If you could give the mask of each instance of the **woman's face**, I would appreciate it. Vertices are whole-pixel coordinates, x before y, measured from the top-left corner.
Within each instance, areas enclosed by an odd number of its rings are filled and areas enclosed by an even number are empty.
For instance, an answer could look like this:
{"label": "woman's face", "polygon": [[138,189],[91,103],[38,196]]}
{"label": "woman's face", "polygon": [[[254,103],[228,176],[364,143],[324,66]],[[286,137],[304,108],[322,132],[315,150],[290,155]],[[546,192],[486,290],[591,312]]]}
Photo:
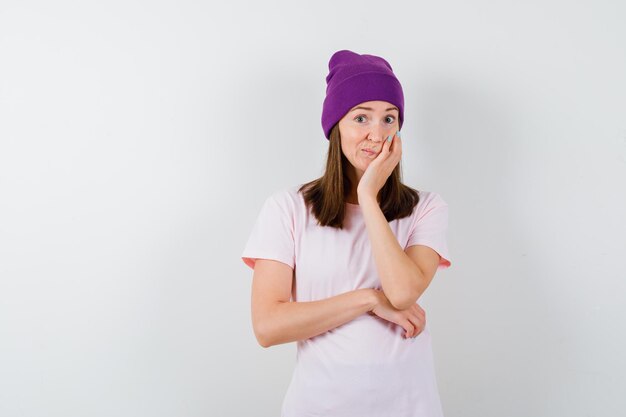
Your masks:
{"label": "woman's face", "polygon": [[381,152],[384,141],[390,135],[394,135],[399,129],[399,111],[396,106],[385,101],[368,101],[359,104],[352,108],[339,122],[339,128],[341,139],[341,147],[343,153],[355,169],[356,179],[360,179],[370,162]]}

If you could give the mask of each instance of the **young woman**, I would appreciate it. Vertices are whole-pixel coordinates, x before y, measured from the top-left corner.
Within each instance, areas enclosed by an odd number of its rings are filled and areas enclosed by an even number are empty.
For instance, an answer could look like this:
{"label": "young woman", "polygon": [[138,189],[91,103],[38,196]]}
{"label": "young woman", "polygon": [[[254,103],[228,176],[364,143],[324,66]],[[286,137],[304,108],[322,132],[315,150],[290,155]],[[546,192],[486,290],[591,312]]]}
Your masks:
{"label": "young woman", "polygon": [[243,261],[254,270],[252,288],[252,321],[256,338],[263,347],[297,341],[297,364],[282,406],[282,417],[322,416],[327,417],[437,417],[443,416],[436,383],[430,335],[425,322],[425,312],[417,303],[438,270],[451,266],[447,245],[448,205],[437,193],[417,190],[402,184],[400,165],[402,146],[400,131],[403,122],[404,102],[402,88],[387,61],[380,57],[343,50],[334,53],[330,59],[326,93],[322,114],[322,127],[330,145],[324,175],[316,180],[276,192],[266,199],[242,255]]}

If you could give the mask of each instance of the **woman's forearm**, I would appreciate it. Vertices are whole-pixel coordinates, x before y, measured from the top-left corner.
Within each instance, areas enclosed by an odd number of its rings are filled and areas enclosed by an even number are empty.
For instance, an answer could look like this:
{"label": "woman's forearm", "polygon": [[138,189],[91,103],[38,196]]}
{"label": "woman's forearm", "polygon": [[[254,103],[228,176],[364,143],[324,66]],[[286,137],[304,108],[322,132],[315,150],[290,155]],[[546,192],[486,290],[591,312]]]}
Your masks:
{"label": "woman's forearm", "polygon": [[420,296],[426,286],[424,276],[420,270],[404,251],[392,231],[378,203],[375,198],[359,196],[359,202],[362,209],[374,259],[380,279],[382,288],[393,306],[398,309],[405,309],[414,304]]}
{"label": "woman's forearm", "polygon": [[370,288],[354,290],[321,300],[301,302],[279,302],[272,306],[266,314],[261,330],[257,336],[260,344],[264,347],[310,338],[316,336],[350,321],[361,315],[370,311],[377,305],[377,295],[375,290]]}

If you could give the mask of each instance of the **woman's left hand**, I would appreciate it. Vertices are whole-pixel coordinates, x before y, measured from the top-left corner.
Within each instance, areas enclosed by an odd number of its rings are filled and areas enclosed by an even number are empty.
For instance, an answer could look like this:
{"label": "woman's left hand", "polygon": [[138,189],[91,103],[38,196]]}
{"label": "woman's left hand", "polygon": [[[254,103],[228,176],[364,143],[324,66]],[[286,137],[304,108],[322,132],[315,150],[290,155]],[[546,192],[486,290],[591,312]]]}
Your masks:
{"label": "woman's left hand", "polygon": [[401,136],[394,135],[391,142],[385,139],[382,149],[378,156],[369,164],[359,182],[357,188],[357,193],[358,197],[371,197],[376,199],[379,191],[384,185],[390,175],[401,160],[402,151]]}

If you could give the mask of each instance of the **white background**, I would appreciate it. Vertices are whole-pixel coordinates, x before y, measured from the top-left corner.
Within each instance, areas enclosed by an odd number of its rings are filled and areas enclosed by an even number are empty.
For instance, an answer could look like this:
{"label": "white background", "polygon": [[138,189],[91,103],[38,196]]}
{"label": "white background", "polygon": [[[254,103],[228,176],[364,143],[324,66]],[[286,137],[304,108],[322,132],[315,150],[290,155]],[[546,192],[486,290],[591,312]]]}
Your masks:
{"label": "white background", "polygon": [[626,406],[625,272],[622,266],[626,247],[626,8],[622,1],[255,2],[125,1],[0,1],[0,416],[147,416],[277,416],[295,361],[295,343],[263,349],[255,341],[250,320],[251,271],[239,258],[264,198],[279,189],[320,177],[327,148],[320,121],[328,59],[339,48],[383,56],[390,62],[405,91],[402,174],[408,186],[440,193],[450,206],[449,244],[453,267],[439,272],[423,298],[433,342],[440,393],[446,417],[619,416]]}

